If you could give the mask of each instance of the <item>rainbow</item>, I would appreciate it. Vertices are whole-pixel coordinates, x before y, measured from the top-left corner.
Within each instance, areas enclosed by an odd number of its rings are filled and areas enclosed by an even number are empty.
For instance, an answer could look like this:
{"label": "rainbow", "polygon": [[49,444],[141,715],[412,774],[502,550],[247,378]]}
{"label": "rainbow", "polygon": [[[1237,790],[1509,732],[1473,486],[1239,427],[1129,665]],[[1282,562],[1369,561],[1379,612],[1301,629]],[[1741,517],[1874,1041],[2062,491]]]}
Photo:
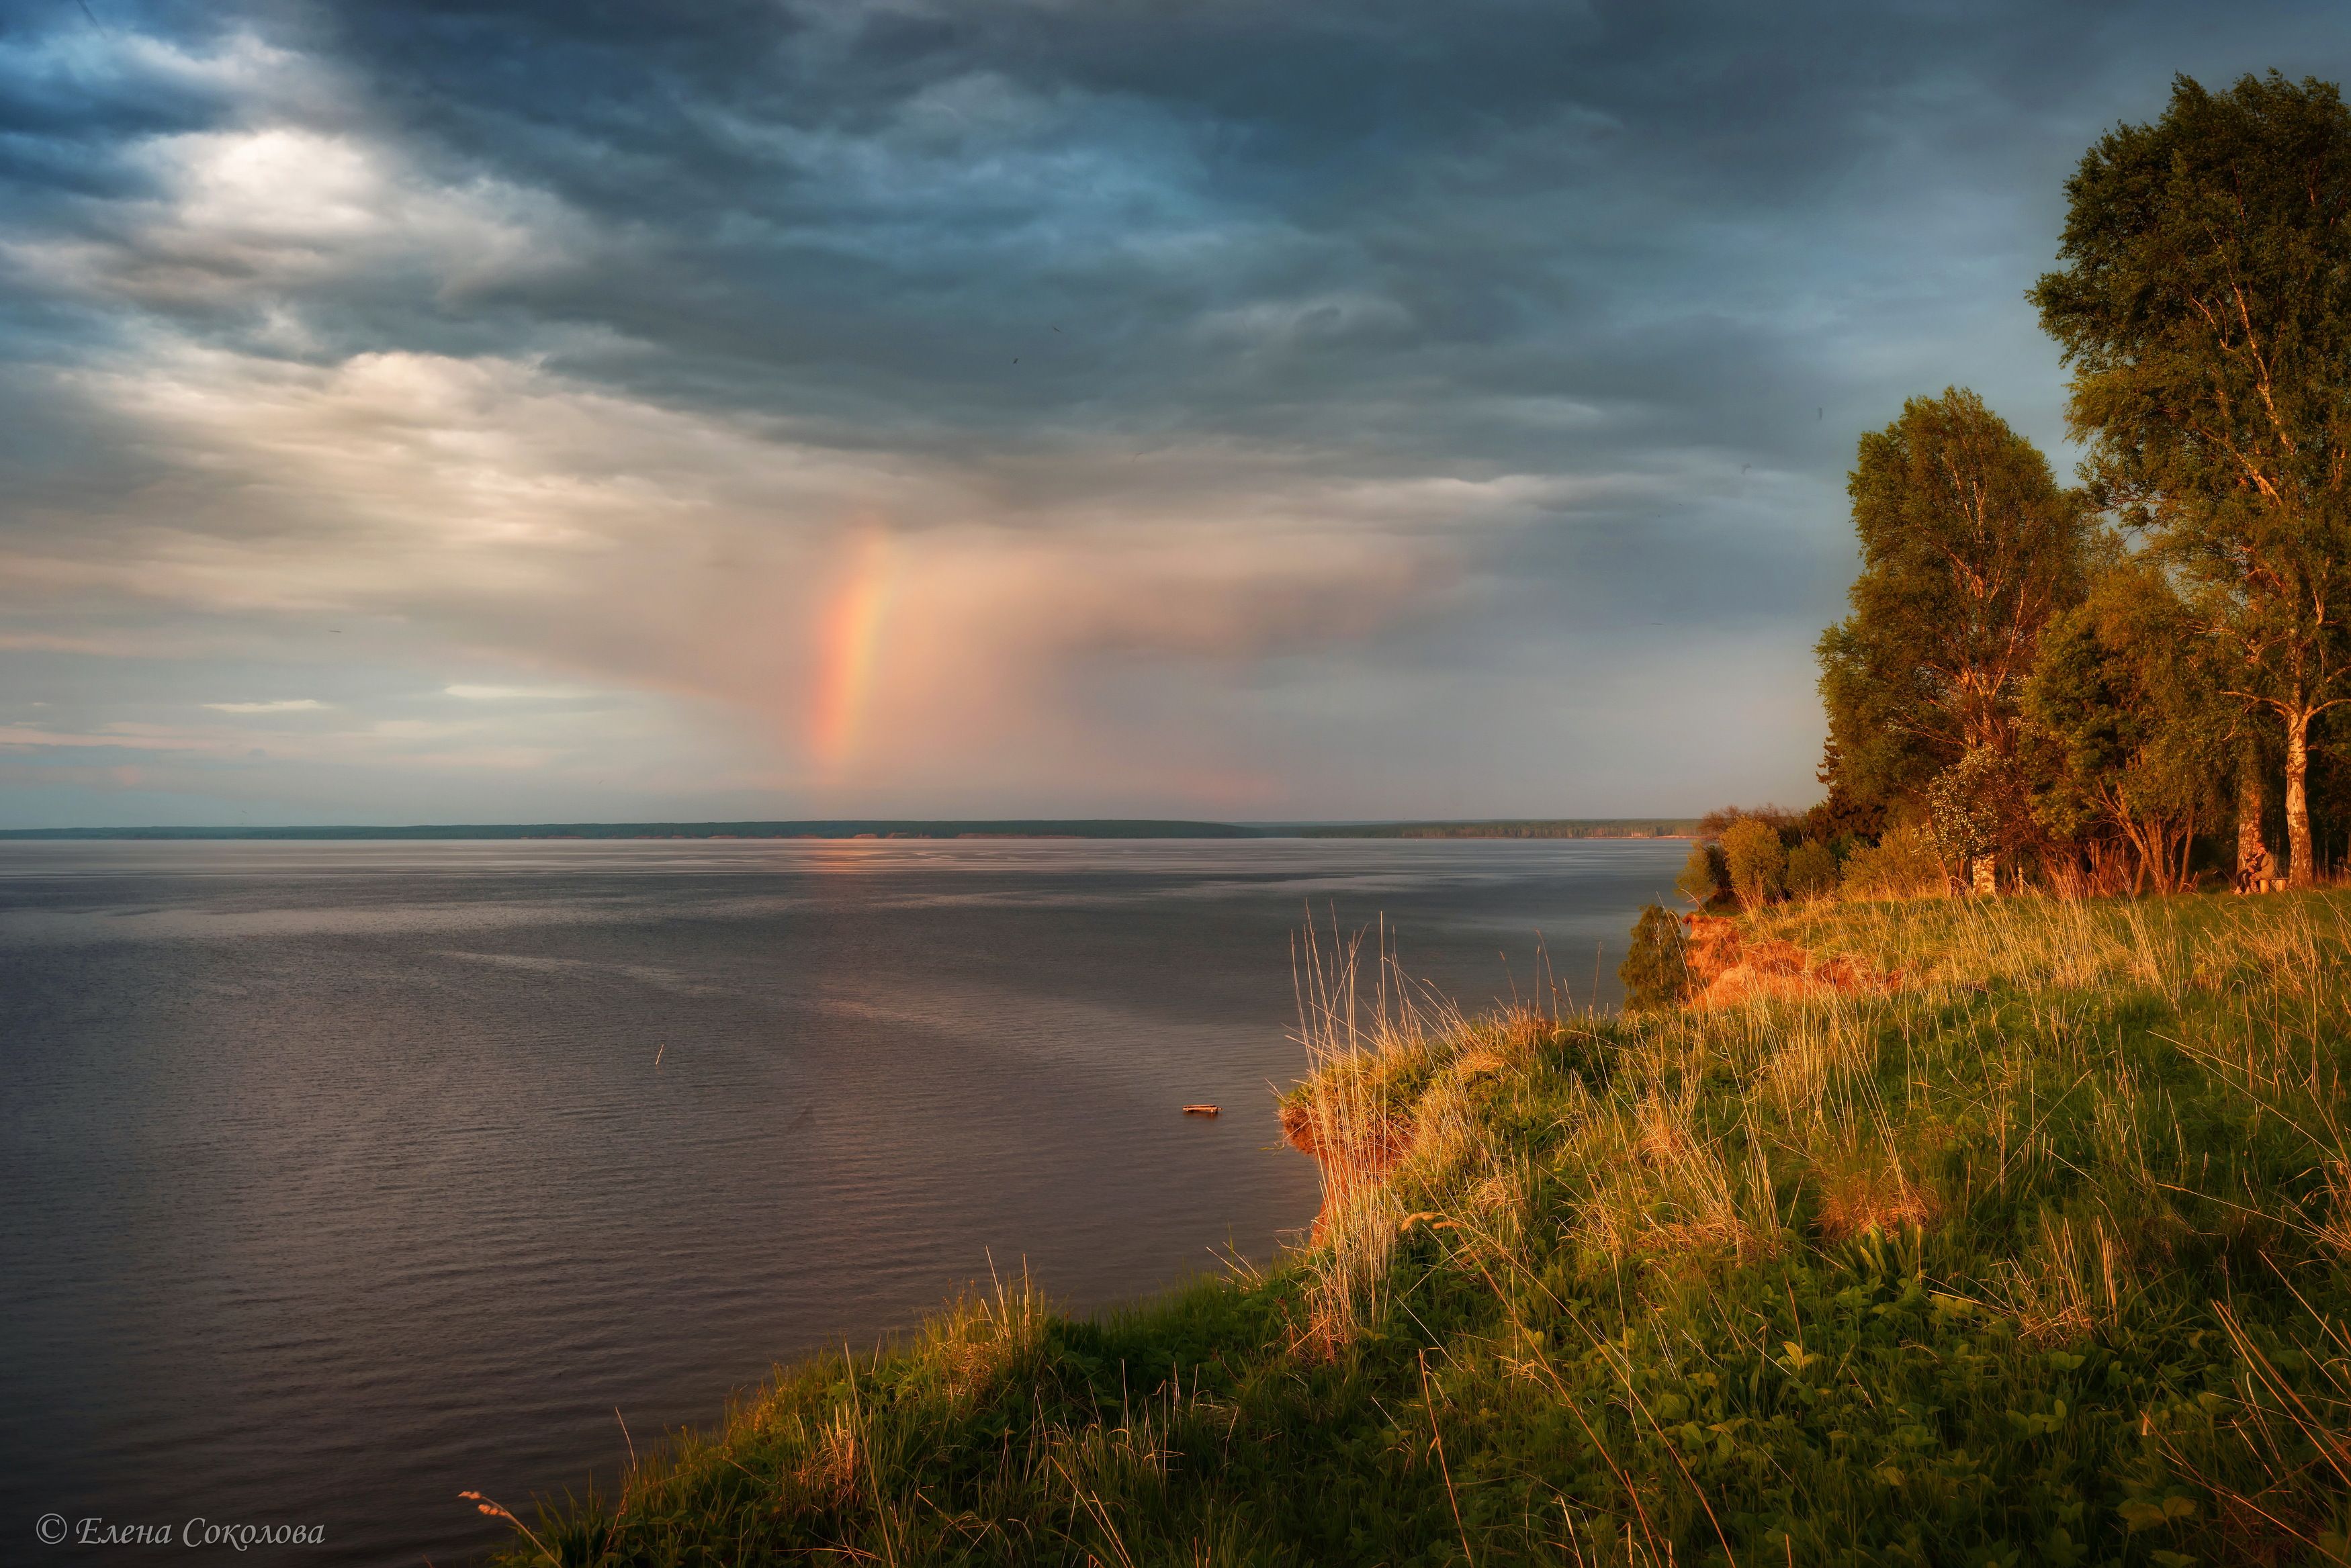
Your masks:
{"label": "rainbow", "polygon": [[879,526],[867,529],[851,544],[849,569],[827,602],[818,622],[814,690],[810,707],[810,750],[826,769],[837,769],[853,756],[865,709],[870,700],[891,584],[890,539]]}

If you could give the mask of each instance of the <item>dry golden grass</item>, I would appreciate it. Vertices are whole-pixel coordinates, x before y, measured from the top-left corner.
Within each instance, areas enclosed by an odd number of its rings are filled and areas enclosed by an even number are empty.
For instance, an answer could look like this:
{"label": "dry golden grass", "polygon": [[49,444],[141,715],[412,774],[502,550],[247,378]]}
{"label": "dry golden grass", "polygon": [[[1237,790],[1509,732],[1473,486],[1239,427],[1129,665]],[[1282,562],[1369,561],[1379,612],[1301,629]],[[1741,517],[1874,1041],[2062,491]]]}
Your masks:
{"label": "dry golden grass", "polygon": [[2054,1346],[2081,1342],[2116,1320],[2132,1285],[2127,1249],[2101,1217],[2080,1222],[2044,1212],[2041,1217],[2039,1241],[2025,1259],[2011,1263],[1998,1292],[2002,1305],[2016,1323],[2020,1337],[2028,1345]]}
{"label": "dry golden grass", "polygon": [[[2323,994],[2325,976],[2351,958],[2351,931],[2332,906],[2213,911],[2208,899],[2192,923],[2165,902],[2124,905],[2029,895],[1893,905],[1813,905],[1766,925],[1771,943],[1802,945],[1812,966],[1843,961],[1903,978],[1898,993],[1757,994],[1708,1011],[1653,1017],[1619,1046],[1615,1071],[1636,1093],[1574,1100],[1558,1123],[1560,1163],[1585,1173],[1567,1221],[1576,1241],[1598,1256],[1682,1267],[1772,1256],[1786,1246],[1784,1197],[1771,1160],[1784,1154],[1813,1194],[1812,1228],[1825,1241],[1935,1227],[1960,1195],[1940,1191],[1922,1164],[1934,1118],[1881,1104],[1873,1085],[1889,1019],[1906,1034],[1931,1028],[1931,1012],[2006,983],[2023,994],[2037,1060],[2069,1041],[2084,1064],[2078,1090],[2095,1113],[2103,1168],[2118,1189],[2156,1192],[2137,1085],[2091,1070],[2105,1047],[2067,1007],[2120,986],[2171,1002],[2192,991],[2240,992],[2268,1028],[2230,1031],[2235,1058],[2218,1064],[2286,1116],[2307,1118],[2351,1171],[2351,1131],[2334,1121],[2341,1086],[2294,1050],[2325,1025],[2276,1014]],[[1440,1190],[1454,1208],[1512,1213],[1501,1160],[1488,1144],[1486,1088],[1519,1075],[1541,1038],[1574,1024],[1529,1010],[1472,1023],[1412,984],[1389,951],[1309,940],[1301,969],[1301,1019],[1311,1086],[1287,1107],[1293,1141],[1317,1154],[1326,1195],[1317,1227],[1316,1338],[1335,1345],[1379,1315],[1378,1285],[1400,1220]],[[2043,1237],[2043,1260],[2005,1282],[2038,1332],[2062,1336],[2137,1266],[2113,1217]],[[2019,1049],[1993,1041],[1985,1098],[1969,1109],[1995,1128],[1996,1156],[1966,1181],[2020,1190],[2048,1173],[2047,1095]],[[1733,1135],[1700,1125],[1694,1084],[1727,1069],[1749,1096],[1748,1124]],[[2351,1179],[2344,1177],[2314,1221],[2350,1247]],[[2161,1247],[2159,1228],[2132,1239],[2140,1250]]]}
{"label": "dry golden grass", "polygon": [[1865,1158],[1823,1174],[1815,1227],[1825,1241],[1847,1240],[1871,1233],[1887,1234],[1907,1228],[1922,1229],[1932,1225],[1941,1215],[1943,1205],[1932,1190],[1913,1179],[1896,1159]]}
{"label": "dry golden grass", "polygon": [[1328,1359],[1382,1315],[1382,1291],[1403,1210],[1386,1176],[1412,1147],[1417,1130],[1405,1115],[1417,1109],[1403,1080],[1428,1063],[1441,1031],[1432,1031],[1417,1005],[1420,996],[1377,938],[1365,976],[1362,938],[1332,940],[1329,949],[1311,926],[1303,935],[1298,966],[1299,1039],[1311,1067],[1308,1081],[1282,1107],[1288,1140],[1314,1158],[1324,1194],[1312,1231],[1307,1314],[1299,1343],[1301,1351]]}
{"label": "dry golden grass", "polygon": [[944,1372],[951,1397],[964,1401],[984,1397],[1007,1378],[1016,1376],[1037,1360],[1051,1314],[1050,1304],[1037,1288],[1024,1262],[1017,1281],[993,1275],[987,1293],[969,1293],[925,1324],[920,1344],[928,1359]]}
{"label": "dry golden grass", "polygon": [[821,1507],[841,1507],[855,1500],[864,1489],[867,1474],[867,1445],[862,1411],[845,1404],[832,1410],[820,1423],[792,1476],[803,1498]]}
{"label": "dry golden grass", "polygon": [[2351,1263],[2351,1168],[2339,1160],[2328,1162],[2324,1171],[2325,1189],[2328,1207],[2317,1224],[2318,1238],[2341,1260]]}
{"label": "dry golden grass", "polygon": [[1589,1191],[1572,1210],[1571,1235],[1594,1255],[1686,1272],[1773,1256],[1783,1243],[1768,1159],[1759,1140],[1750,1137],[1739,1150],[1706,1135],[1693,1121],[1698,1101],[1693,1088],[1673,1093],[1650,1093],[1629,1107],[1600,1106],[1565,1135],[1564,1152],[1590,1179]]}

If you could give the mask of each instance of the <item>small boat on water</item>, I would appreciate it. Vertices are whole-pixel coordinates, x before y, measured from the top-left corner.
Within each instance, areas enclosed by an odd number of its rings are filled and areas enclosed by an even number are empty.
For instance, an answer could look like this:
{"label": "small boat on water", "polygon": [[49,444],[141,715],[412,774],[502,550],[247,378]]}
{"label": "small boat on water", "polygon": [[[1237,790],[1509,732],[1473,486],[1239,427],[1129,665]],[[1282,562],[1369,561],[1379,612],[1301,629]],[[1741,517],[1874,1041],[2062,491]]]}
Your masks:
{"label": "small boat on water", "polygon": [[1197,1104],[1182,1106],[1183,1115],[1213,1117],[1219,1116],[1219,1106],[1213,1105]]}

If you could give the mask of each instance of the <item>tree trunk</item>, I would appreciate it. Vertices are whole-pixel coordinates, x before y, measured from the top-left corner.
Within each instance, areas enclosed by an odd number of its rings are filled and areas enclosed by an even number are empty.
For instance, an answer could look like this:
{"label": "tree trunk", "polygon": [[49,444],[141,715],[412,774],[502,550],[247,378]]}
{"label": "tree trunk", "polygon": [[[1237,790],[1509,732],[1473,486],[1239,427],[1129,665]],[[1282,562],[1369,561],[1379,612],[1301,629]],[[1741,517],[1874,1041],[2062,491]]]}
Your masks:
{"label": "tree trunk", "polygon": [[2287,878],[2295,887],[2314,887],[2317,880],[2306,792],[2308,763],[2307,732],[2312,714],[2301,710],[2288,716],[2286,723],[2286,808],[2289,858]]}
{"label": "tree trunk", "polygon": [[[2157,895],[2168,895],[2178,890],[2174,878],[2172,838],[2168,825],[2160,816],[2149,815],[2140,821],[2132,836],[2140,861],[2139,871],[2151,882]],[[2135,876],[2132,891],[2135,898],[2140,892],[2140,877]]]}
{"label": "tree trunk", "polygon": [[2259,892],[2270,857],[2263,841],[2262,822],[2264,805],[2258,749],[2250,739],[2241,745],[2237,807],[2237,855],[2236,885],[2239,892]]}

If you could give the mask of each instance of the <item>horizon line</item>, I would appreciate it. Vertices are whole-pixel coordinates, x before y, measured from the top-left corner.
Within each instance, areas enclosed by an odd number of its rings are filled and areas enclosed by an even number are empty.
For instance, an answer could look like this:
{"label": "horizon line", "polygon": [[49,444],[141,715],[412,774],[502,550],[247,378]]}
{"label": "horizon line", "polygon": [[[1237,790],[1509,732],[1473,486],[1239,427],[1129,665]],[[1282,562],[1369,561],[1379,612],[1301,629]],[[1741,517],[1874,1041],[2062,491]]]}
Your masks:
{"label": "horizon line", "polygon": [[1544,836],[1541,830],[1647,828],[1648,833],[1625,836],[1677,836],[1696,826],[1698,818],[1659,815],[1604,817],[1462,817],[1220,820],[1151,817],[911,817],[375,824],[246,824],[41,826],[0,828],[0,840],[200,839],[277,838],[337,839],[401,838],[686,837],[800,837],[812,838],[1044,836],[1096,838],[1284,836],[1291,834],[1355,830],[1518,829],[1523,836]]}

